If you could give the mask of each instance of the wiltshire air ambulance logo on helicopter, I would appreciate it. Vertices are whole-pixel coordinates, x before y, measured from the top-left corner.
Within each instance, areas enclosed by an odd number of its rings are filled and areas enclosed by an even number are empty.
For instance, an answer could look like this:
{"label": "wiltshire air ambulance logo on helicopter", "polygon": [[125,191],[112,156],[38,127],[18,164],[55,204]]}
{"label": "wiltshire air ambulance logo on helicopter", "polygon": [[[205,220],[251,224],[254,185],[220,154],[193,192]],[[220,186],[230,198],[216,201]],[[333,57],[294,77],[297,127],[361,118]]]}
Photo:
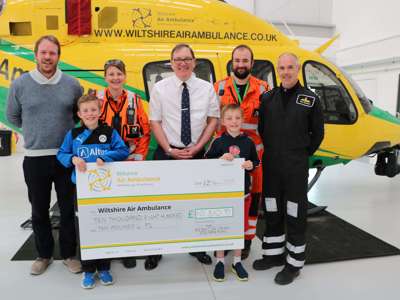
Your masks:
{"label": "wiltshire air ambulance logo on helicopter", "polygon": [[96,168],[98,169],[90,170],[88,172],[88,181],[89,191],[92,192],[102,192],[111,190],[112,178],[110,169],[104,168]]}
{"label": "wiltshire air ambulance logo on helicopter", "polygon": [[152,27],[151,26],[152,20],[152,14],[151,9],[143,8],[134,8],[132,14],[132,22],[133,28],[139,28],[143,29]]}

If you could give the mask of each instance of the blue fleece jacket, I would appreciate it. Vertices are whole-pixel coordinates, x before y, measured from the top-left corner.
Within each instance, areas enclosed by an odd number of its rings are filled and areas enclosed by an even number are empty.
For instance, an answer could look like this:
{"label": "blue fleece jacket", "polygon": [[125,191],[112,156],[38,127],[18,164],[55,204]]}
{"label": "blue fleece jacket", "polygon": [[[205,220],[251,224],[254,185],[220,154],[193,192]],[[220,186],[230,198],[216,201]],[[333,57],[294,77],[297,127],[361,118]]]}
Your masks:
{"label": "blue fleece jacket", "polygon": [[[106,162],[121,161],[125,160],[129,154],[129,149],[125,144],[117,132],[106,124],[101,124],[96,129],[92,130],[85,127],[74,128],[67,133],[57,155],[57,158],[66,168],[73,167],[72,160],[74,156],[80,157],[87,162],[95,162],[99,158]],[[76,184],[76,175],[74,170],[71,177],[72,182]]]}

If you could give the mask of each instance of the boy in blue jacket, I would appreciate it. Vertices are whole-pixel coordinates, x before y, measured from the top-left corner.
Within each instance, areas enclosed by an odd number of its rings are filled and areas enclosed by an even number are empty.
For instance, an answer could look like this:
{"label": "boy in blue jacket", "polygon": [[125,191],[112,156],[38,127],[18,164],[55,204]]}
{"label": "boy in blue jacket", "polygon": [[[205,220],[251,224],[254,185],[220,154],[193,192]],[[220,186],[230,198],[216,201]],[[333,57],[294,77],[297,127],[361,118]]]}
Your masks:
{"label": "boy in blue jacket", "polygon": [[[86,162],[96,162],[97,166],[102,166],[105,162],[122,161],[128,157],[129,153],[129,149],[115,130],[105,124],[99,124],[100,111],[101,107],[100,101],[93,95],[84,95],[78,101],[78,115],[81,120],[82,126],[71,130],[66,135],[57,155],[57,159],[67,168],[75,166],[79,172],[86,172]],[[109,285],[113,284],[113,278],[110,272],[110,260],[106,259],[81,261],[83,273],[82,287],[86,289],[94,288],[95,284],[95,279],[96,271],[101,284],[105,285]],[[76,184],[76,175],[74,170],[71,177],[72,182]]]}

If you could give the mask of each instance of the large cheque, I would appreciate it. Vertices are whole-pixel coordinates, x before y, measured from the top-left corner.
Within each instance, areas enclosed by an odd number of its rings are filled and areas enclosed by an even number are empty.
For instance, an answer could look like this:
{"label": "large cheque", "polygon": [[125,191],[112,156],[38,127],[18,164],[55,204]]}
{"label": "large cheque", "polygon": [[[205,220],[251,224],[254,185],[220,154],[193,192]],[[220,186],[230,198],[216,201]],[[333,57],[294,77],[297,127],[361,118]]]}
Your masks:
{"label": "large cheque", "polygon": [[115,162],[99,167],[92,163],[88,164],[88,170],[84,173],[77,172],[77,188],[78,210],[81,256],[83,260],[105,258],[217,250],[243,248],[244,228],[244,170],[240,167],[244,159],[236,159],[231,162],[218,159],[204,160],[154,161],[132,162]]}

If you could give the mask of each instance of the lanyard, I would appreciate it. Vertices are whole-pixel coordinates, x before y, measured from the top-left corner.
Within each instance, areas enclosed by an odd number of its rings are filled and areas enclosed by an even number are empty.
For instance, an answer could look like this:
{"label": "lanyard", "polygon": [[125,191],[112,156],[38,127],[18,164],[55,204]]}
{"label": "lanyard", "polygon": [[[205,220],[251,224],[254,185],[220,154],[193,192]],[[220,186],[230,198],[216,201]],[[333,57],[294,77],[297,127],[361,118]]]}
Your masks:
{"label": "lanyard", "polygon": [[123,93],[119,96],[117,100],[113,100],[115,99],[113,98],[110,91],[108,89],[106,92],[106,97],[109,104],[114,114],[119,114],[121,111],[125,103],[127,96],[125,92],[123,90]]}
{"label": "lanyard", "polygon": [[[241,96],[240,92],[235,82],[235,80],[233,80],[233,84],[236,91],[237,96],[238,98],[239,104],[241,104],[243,100]],[[249,87],[249,82],[247,82],[245,90],[243,95],[243,99],[246,95]]]}

